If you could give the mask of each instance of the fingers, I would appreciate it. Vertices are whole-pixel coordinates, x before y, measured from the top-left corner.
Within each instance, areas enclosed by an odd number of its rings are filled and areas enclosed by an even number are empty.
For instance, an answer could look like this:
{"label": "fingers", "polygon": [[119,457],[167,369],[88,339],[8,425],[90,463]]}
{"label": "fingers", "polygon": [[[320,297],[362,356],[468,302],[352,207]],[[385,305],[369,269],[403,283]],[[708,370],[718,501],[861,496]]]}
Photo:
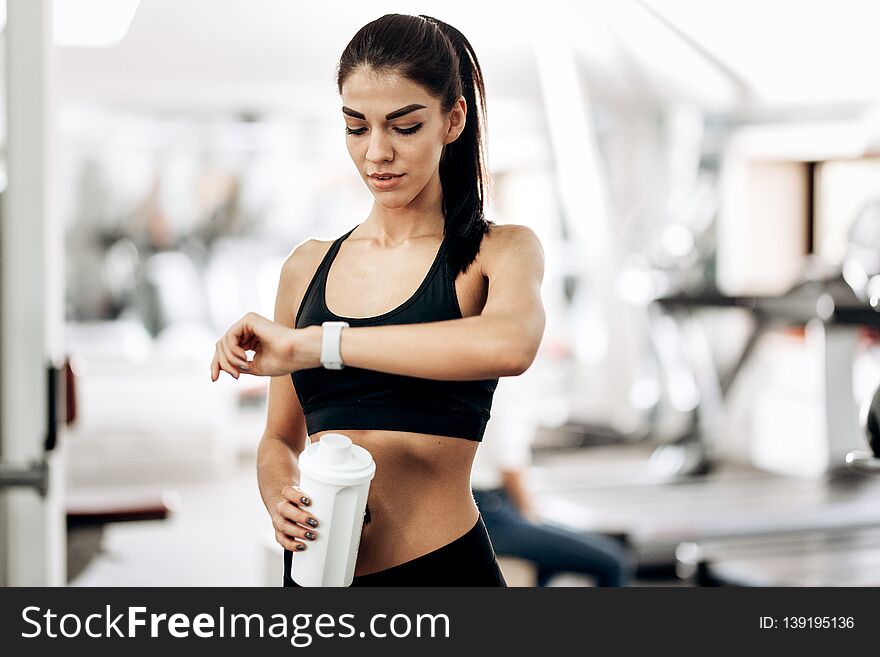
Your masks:
{"label": "fingers", "polygon": [[241,372],[245,372],[256,375],[260,374],[255,362],[247,360],[246,349],[255,349],[259,344],[258,331],[252,327],[256,324],[269,322],[264,317],[250,311],[230,328],[215,345],[215,356],[211,366],[211,377],[213,382],[219,378],[220,371],[226,371],[237,380]]}
{"label": "fingers", "polygon": [[217,380],[221,371],[226,371],[235,378],[238,378],[238,372],[230,365],[222,344],[222,340],[215,343],[215,353],[211,365],[211,376],[212,382]]}
{"label": "fingers", "polygon": [[[257,373],[252,363],[247,360],[244,350],[239,348],[234,349],[229,345],[227,340],[228,334],[215,344],[215,356],[212,362],[212,381],[216,381],[219,376],[220,370],[226,371],[237,380],[240,376],[240,372]],[[240,352],[241,357],[237,357],[233,355],[234,351]]]}
{"label": "fingers", "polygon": [[231,333],[227,333],[221,340],[224,344],[226,348],[226,352],[230,362],[239,367],[246,370],[248,366],[247,356],[244,349],[241,345],[249,342],[253,339],[250,337],[238,336],[234,338]]}
{"label": "fingers", "polygon": [[[212,366],[212,380],[216,380],[220,370],[225,371],[230,374],[233,378],[238,379],[240,375],[239,369],[231,363],[222,339],[215,344],[215,357],[216,367]],[[214,376],[215,369],[217,376]]]}
{"label": "fingers", "polygon": [[276,505],[276,511],[279,516],[277,520],[276,529],[282,529],[287,528],[285,522],[301,524],[306,530],[314,530],[319,526],[319,522],[315,516],[302,508],[286,500],[280,500]]}
{"label": "fingers", "polygon": [[302,490],[299,486],[290,484],[284,486],[281,491],[284,498],[298,505],[301,504],[307,506],[311,505],[311,500]]}
{"label": "fingers", "polygon": [[247,372],[251,370],[250,364],[247,360],[244,350],[240,350],[241,357],[234,355],[235,351],[229,342],[228,334],[218,342],[218,347],[221,351],[226,362],[230,369],[230,373],[237,379],[242,371]]}
{"label": "fingers", "polygon": [[220,368],[218,360],[217,352],[215,348],[215,354],[211,364],[211,378],[212,382],[216,381],[219,376]]}
{"label": "fingers", "polygon": [[315,517],[303,510],[287,499],[282,499],[276,505],[276,514],[273,514],[273,523],[277,541],[288,550],[303,551],[308,543],[315,540],[318,534],[316,529],[319,523]]}
{"label": "fingers", "polygon": [[290,538],[276,529],[275,534],[276,541],[284,548],[291,551],[302,551],[306,549],[306,543]]}
{"label": "fingers", "polygon": [[291,538],[295,537],[309,541],[316,540],[318,533],[317,528],[310,526],[303,526],[290,520],[279,514],[273,521],[273,526],[276,530],[281,532]]}

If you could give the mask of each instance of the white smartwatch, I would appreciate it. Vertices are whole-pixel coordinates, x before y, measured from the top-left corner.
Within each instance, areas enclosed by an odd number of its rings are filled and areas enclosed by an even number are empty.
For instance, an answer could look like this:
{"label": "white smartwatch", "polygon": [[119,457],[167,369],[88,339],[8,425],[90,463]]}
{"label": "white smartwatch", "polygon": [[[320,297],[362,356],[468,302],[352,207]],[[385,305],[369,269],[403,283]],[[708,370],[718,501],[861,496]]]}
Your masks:
{"label": "white smartwatch", "polygon": [[334,321],[329,321],[322,324],[322,343],[320,360],[324,368],[334,370],[341,370],[344,366],[341,354],[341,333],[343,328],[349,328],[348,322]]}

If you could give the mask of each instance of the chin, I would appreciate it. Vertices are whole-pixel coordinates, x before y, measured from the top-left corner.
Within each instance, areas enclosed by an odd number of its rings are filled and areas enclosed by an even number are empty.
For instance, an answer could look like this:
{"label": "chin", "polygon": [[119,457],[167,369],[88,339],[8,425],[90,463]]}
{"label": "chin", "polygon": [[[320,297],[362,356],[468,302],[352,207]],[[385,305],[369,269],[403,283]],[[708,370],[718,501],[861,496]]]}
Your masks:
{"label": "chin", "polygon": [[391,210],[407,207],[412,202],[412,198],[389,199],[387,195],[383,196],[374,194],[374,198],[375,202],[384,208]]}

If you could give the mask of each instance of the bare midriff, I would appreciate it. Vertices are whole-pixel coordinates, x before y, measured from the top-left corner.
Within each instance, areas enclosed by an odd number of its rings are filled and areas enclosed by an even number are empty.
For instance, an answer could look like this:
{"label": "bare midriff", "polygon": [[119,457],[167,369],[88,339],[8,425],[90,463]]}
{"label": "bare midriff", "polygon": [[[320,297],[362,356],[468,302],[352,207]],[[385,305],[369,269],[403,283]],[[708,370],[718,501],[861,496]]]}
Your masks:
{"label": "bare midriff", "polygon": [[365,575],[395,566],[433,551],[464,535],[477,521],[479,513],[472,495],[470,483],[471,467],[479,442],[460,438],[394,431],[360,430],[328,431],[317,432],[310,439],[315,443],[326,433],[341,433],[370,452],[376,464],[376,474],[370,485],[368,501],[370,520],[364,524],[355,571],[356,576]]}

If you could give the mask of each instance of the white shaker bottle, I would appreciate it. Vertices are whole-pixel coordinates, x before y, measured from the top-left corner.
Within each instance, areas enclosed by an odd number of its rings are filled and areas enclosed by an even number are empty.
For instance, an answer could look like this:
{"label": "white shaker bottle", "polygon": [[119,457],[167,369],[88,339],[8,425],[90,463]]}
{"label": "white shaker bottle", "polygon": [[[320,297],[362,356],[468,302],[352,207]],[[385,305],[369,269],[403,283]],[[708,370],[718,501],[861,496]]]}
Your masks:
{"label": "white shaker bottle", "polygon": [[315,443],[310,442],[299,457],[300,487],[311,499],[312,503],[308,509],[318,520],[317,539],[306,542],[306,550],[292,552],[291,578],[302,587],[348,587],[353,580],[357,555],[363,524],[370,482],[375,475],[375,464],[370,453],[362,447],[353,444],[350,438],[341,434],[327,433]]}

